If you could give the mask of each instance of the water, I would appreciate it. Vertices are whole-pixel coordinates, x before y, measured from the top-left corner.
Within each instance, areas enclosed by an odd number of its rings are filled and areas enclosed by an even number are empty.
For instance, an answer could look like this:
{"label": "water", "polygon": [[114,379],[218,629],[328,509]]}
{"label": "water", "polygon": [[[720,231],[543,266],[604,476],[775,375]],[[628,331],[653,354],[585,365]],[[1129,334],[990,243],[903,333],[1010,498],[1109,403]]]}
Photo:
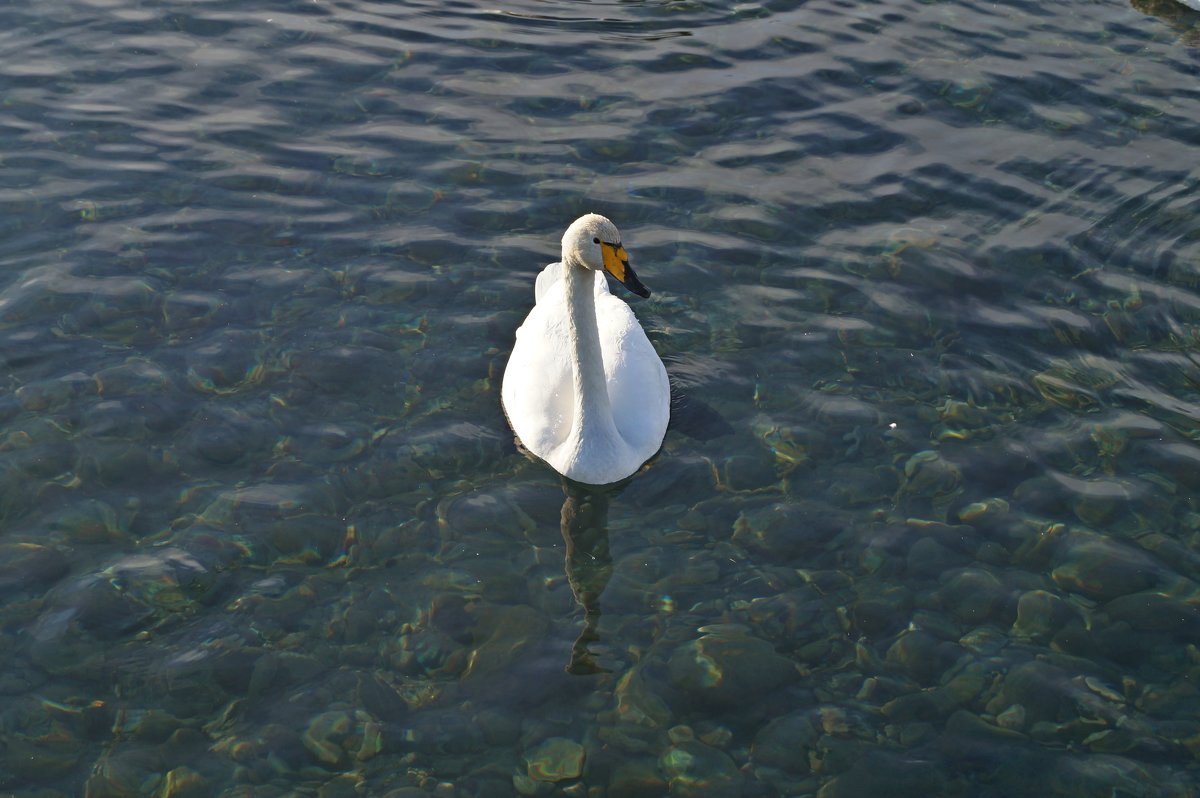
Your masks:
{"label": "water", "polygon": [[[100,1],[10,5],[0,12],[0,673],[0,790],[13,795],[631,796],[1192,795],[1200,748],[1200,507],[1200,221],[1200,14],[1172,2],[1098,3],[508,3],[127,3]],[[498,404],[498,381],[537,274],[573,218],[592,209],[613,218],[653,299],[633,304],[689,406],[651,467],[613,494],[581,492],[516,452]]]}

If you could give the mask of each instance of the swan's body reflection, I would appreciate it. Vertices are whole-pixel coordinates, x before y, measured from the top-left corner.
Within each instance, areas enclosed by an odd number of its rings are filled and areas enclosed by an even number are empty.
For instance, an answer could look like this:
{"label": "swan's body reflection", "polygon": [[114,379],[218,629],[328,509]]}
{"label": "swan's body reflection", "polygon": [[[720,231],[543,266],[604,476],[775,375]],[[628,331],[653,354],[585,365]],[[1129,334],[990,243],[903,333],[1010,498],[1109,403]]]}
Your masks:
{"label": "swan's body reflection", "polygon": [[561,512],[561,530],[565,544],[565,568],[568,581],[576,600],[584,612],[583,628],[572,648],[571,659],[566,669],[571,674],[596,674],[610,671],[598,664],[587,645],[600,639],[597,629],[600,617],[600,598],[613,573],[608,534],[608,509],[610,499],[619,493],[625,483],[602,488],[580,484],[564,479],[563,488],[565,496]]}

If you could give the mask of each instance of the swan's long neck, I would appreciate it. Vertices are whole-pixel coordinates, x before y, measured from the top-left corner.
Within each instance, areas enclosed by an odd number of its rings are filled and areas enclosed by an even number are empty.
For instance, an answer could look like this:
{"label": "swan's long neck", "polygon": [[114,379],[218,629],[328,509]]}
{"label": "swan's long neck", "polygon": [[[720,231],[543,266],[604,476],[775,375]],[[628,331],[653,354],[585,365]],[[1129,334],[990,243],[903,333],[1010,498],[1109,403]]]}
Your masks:
{"label": "swan's long neck", "polygon": [[563,264],[564,282],[568,312],[568,332],[574,389],[571,437],[576,441],[615,434],[612,411],[605,375],[595,305],[595,274],[564,256]]}

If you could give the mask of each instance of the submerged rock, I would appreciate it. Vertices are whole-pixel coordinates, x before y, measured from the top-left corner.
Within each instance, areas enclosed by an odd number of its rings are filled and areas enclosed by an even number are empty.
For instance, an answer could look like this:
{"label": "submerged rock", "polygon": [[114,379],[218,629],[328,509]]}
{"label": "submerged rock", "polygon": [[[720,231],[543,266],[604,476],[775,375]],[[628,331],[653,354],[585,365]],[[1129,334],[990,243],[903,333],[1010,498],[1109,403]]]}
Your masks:
{"label": "submerged rock", "polygon": [[110,753],[103,755],[94,767],[84,786],[83,794],[88,798],[135,798],[146,794],[145,785],[151,787],[162,778],[158,770],[158,758],[141,751],[132,750],[116,753]]}
{"label": "submerged rock", "polygon": [[841,529],[837,514],[832,509],[816,503],[776,504],[745,511],[740,514],[734,525],[732,541],[751,552],[760,552],[783,561],[790,560],[820,549]]}
{"label": "submerged rock", "polygon": [[956,554],[931,537],[922,537],[915,542],[910,549],[907,556],[907,572],[917,578],[929,578],[936,577],[956,564],[959,558]]}
{"label": "submerged rock", "polygon": [[1014,731],[1021,731],[1025,725],[1026,715],[1024,707],[1019,704],[1014,704],[996,715],[996,724],[1002,728]]}
{"label": "submerged rock", "polygon": [[353,715],[347,711],[331,711],[320,714],[313,718],[302,736],[302,740],[305,746],[321,764],[328,766],[338,766],[346,757],[346,752],[339,742],[350,733],[354,725]]}
{"label": "submerged rock", "polygon": [[1170,634],[1195,641],[1200,640],[1200,609],[1180,598],[1149,591],[1124,595],[1114,599],[1103,606],[1103,610],[1112,619],[1126,622],[1136,630]]}
{"label": "submerged rock", "polygon": [[850,606],[850,618],[857,633],[871,639],[889,638],[908,624],[913,603],[911,592],[899,585],[881,589],[875,589],[857,600]]}
{"label": "submerged rock", "polygon": [[1151,461],[1162,471],[1191,490],[1200,489],[1200,446],[1186,442],[1151,442],[1147,447],[1147,458]]}
{"label": "submerged rock", "polygon": [[899,665],[907,675],[923,685],[935,683],[942,673],[954,660],[961,649],[953,643],[939,640],[927,632],[918,629],[903,633],[892,645],[885,654],[887,662]]}
{"label": "submerged rock", "polygon": [[1175,784],[1166,783],[1134,760],[1114,755],[1097,754],[1085,755],[1062,755],[1049,779],[1049,787],[1064,798],[1089,798],[1093,796],[1177,796],[1181,798],[1190,794],[1194,785],[1186,786],[1182,773]]}
{"label": "submerged rock", "polygon": [[760,698],[795,681],[800,674],[793,662],[777,653],[768,642],[747,635],[737,627],[720,626],[712,633],[680,646],[669,660],[669,675],[672,685],[686,693],[690,698],[716,704],[731,705]]}
{"label": "submerged rock", "polygon": [[99,395],[110,398],[123,396],[162,393],[172,386],[173,380],[169,373],[155,362],[138,357],[132,357],[120,364],[99,370],[92,377],[96,389]]}
{"label": "submerged rock", "polygon": [[[5,744],[0,750],[0,784],[9,785],[13,777],[34,784],[53,781],[78,765],[85,753],[85,741],[64,733],[57,734],[55,740],[28,739],[23,735],[5,733]],[[3,793],[7,797],[16,793]]]}
{"label": "submerged rock", "polygon": [[619,681],[614,691],[617,702],[616,711],[618,716],[623,722],[653,728],[664,728],[672,717],[669,708],[639,666],[629,670]]}
{"label": "submerged rock", "polygon": [[233,394],[258,385],[263,381],[266,371],[261,351],[262,337],[259,333],[235,329],[223,329],[211,336],[204,342],[187,350],[187,381],[196,390],[203,393],[221,395]]}
{"label": "submerged rock", "polygon": [[203,775],[185,766],[180,766],[169,771],[162,780],[158,790],[155,794],[155,798],[207,798],[211,793],[208,781]]}
{"label": "submerged rock", "polygon": [[275,432],[272,426],[263,419],[230,407],[215,405],[205,407],[192,421],[184,442],[184,450],[212,464],[230,465],[245,457],[264,452],[274,442]]}
{"label": "submerged rock", "polygon": [[969,504],[958,511],[959,520],[974,525],[985,525],[1008,516],[1010,506],[1008,502],[1001,498],[991,498]]}
{"label": "submerged rock", "polygon": [[900,494],[931,497],[942,496],[951,493],[958,487],[962,477],[959,466],[945,459],[938,451],[926,450],[912,455],[904,465],[904,482],[900,489]]}
{"label": "submerged rock", "polygon": [[1047,721],[1057,721],[1071,715],[1076,705],[1071,694],[1075,691],[1070,680],[1073,675],[1063,669],[1042,661],[1027,661],[1012,667],[1002,682],[1000,692],[987,704],[987,710],[995,715],[1014,705],[1024,706],[1028,722]]}
{"label": "submerged rock", "polygon": [[98,500],[84,500],[59,511],[51,522],[51,528],[56,532],[62,534],[70,543],[103,543],[123,541],[129,536],[126,526],[118,517],[116,511],[106,503]]}
{"label": "submerged rock", "polygon": [[1069,621],[1079,618],[1079,611],[1063,598],[1044,590],[1031,590],[1022,594],[1017,603],[1017,616],[1012,628],[1012,634],[1017,637],[1038,640],[1045,640],[1052,636]]}
{"label": "submerged rock", "polygon": [[724,752],[692,739],[673,746],[660,758],[660,767],[668,779],[670,793],[673,798],[733,798],[741,794],[742,776],[732,759]]}
{"label": "submerged rock", "polygon": [[1026,739],[1024,735],[1007,727],[991,724],[969,711],[960,709],[952,714],[946,724],[946,734],[967,745],[976,744],[999,747],[1015,743],[1024,743]]}
{"label": "submerged rock", "polygon": [[991,619],[1005,608],[1008,603],[1010,592],[995,575],[988,571],[976,568],[964,568],[954,573],[938,592],[938,596],[943,605],[962,622],[973,625],[979,625]]}
{"label": "submerged rock", "polygon": [[824,785],[817,794],[818,798],[925,798],[942,794],[946,784],[942,769],[929,762],[906,756],[902,757],[882,750],[871,750],[846,771],[838,775]]}
{"label": "submerged rock", "polygon": [[1108,539],[1094,538],[1070,546],[1065,553],[1065,561],[1051,572],[1053,579],[1060,587],[1096,600],[1105,601],[1149,588],[1156,583],[1163,569],[1148,556],[1137,549]]}
{"label": "submerged rock", "polygon": [[543,782],[556,782],[570,780],[579,778],[583,771],[585,752],[583,746],[572,740],[560,737],[553,737],[544,741],[526,756],[527,774],[533,780]]}
{"label": "submerged rock", "polygon": [[634,760],[621,763],[615,768],[609,781],[608,794],[625,798],[660,798],[668,789],[667,783],[652,761]]}
{"label": "submerged rock", "polygon": [[793,713],[773,720],[761,729],[755,737],[751,749],[751,760],[756,765],[763,765],[784,770],[792,773],[807,774],[810,769],[806,750],[814,743],[818,735],[818,730],[813,720],[808,713]]}
{"label": "submerged rock", "polygon": [[57,549],[33,543],[0,543],[0,596],[9,593],[41,589],[63,577],[70,570],[66,557]]}

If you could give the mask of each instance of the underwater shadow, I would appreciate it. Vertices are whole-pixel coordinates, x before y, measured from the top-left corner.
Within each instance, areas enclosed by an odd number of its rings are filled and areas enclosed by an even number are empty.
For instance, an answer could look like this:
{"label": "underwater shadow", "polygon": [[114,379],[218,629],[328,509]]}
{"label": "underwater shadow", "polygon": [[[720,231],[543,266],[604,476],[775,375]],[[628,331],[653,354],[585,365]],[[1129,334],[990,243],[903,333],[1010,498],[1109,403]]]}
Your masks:
{"label": "underwater shadow", "polygon": [[567,579],[576,600],[584,612],[583,627],[572,648],[566,671],[577,676],[612,672],[599,664],[588,646],[600,641],[598,626],[601,615],[600,599],[613,573],[608,531],[608,512],[610,501],[621,492],[629,480],[602,487],[580,484],[564,478],[562,482],[564,497],[560,518],[560,527],[565,545],[565,570]]}

